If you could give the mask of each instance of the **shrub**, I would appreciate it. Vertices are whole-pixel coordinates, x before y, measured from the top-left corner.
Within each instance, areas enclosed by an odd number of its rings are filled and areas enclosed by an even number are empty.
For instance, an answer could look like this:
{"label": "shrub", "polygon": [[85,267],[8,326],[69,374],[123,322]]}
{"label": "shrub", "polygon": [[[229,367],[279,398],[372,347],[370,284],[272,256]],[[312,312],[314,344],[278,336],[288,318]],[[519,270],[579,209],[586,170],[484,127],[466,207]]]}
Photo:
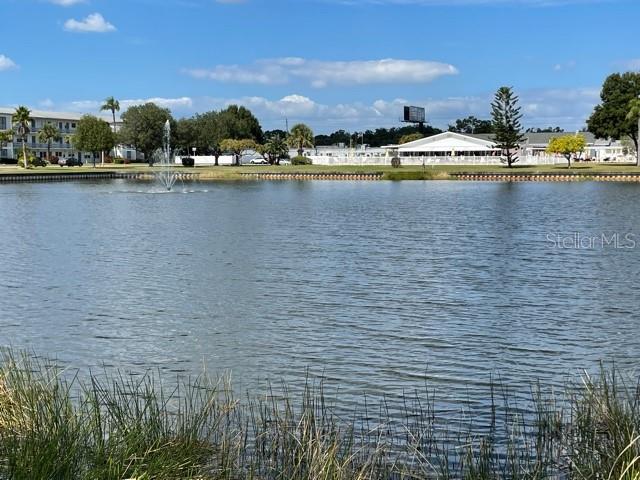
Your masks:
{"label": "shrub", "polygon": [[293,165],[312,165],[312,161],[310,158],[302,156],[296,156],[291,159],[292,166]]}
{"label": "shrub", "polygon": [[[29,166],[42,167],[46,166],[48,162],[44,159],[36,157],[32,154],[31,154],[29,155],[28,156],[28,162]],[[21,156],[17,163],[20,167],[24,167],[24,162]]]}
{"label": "shrub", "polygon": [[391,164],[393,168],[400,168],[401,164],[401,161],[399,157],[395,157],[391,159]]}
{"label": "shrub", "polygon": [[189,157],[182,157],[182,165],[185,167],[194,167],[195,165],[195,161],[193,158]]}

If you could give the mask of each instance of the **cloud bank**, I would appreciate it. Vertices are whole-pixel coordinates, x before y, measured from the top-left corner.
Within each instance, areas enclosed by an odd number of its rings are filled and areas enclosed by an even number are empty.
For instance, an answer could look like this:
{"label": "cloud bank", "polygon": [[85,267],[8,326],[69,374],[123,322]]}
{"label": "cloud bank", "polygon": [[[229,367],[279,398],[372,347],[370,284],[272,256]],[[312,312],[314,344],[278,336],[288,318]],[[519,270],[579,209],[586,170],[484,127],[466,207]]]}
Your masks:
{"label": "cloud bank", "polygon": [[428,83],[442,76],[455,75],[459,72],[453,65],[432,61],[387,59],[358,61],[329,61],[311,60],[295,57],[261,60],[251,65],[219,65],[209,69],[184,69],[185,73],[196,79],[207,79],[220,82],[250,84],[271,85],[286,84],[296,80],[305,82],[317,88],[322,88],[332,85],[351,85]]}

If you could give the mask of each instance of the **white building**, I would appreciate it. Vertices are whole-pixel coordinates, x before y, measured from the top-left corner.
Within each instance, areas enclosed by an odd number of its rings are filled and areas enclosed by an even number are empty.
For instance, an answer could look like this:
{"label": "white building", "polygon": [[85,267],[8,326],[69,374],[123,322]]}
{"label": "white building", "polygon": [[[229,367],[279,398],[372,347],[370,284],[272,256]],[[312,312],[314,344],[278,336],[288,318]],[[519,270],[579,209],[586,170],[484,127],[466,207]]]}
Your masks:
{"label": "white building", "polygon": [[[445,132],[401,145],[391,145],[380,148],[365,148],[351,149],[339,146],[305,149],[305,155],[312,159],[313,163],[319,165],[390,165],[392,158],[398,157],[403,165],[502,165],[504,158],[502,153],[493,140],[493,135],[487,134],[470,135],[451,132]],[[551,139],[568,133],[526,133],[524,141],[517,152],[519,165],[526,165],[566,163],[564,156],[547,154],[546,150]],[[630,160],[621,142],[617,141],[597,139],[590,133],[581,133],[586,138],[586,148],[578,159],[600,162],[618,162]]]}
{"label": "white building", "polygon": [[[31,123],[26,145],[35,156],[41,158],[46,158],[48,145],[38,141],[38,133],[46,123],[51,123],[58,129],[61,135],[61,139],[51,143],[51,155],[58,158],[81,158],[84,163],[93,161],[92,153],[76,151],[70,141],[70,137],[74,134],[82,114],[31,110]],[[12,141],[0,147],[0,159],[17,159],[22,148],[22,139],[14,135]],[[16,108],[0,108],[0,131],[12,130],[12,118]],[[141,157],[132,148],[119,145],[114,152],[116,157],[131,160]],[[112,126],[112,121],[105,116],[105,120]],[[116,132],[120,124],[116,123]]]}

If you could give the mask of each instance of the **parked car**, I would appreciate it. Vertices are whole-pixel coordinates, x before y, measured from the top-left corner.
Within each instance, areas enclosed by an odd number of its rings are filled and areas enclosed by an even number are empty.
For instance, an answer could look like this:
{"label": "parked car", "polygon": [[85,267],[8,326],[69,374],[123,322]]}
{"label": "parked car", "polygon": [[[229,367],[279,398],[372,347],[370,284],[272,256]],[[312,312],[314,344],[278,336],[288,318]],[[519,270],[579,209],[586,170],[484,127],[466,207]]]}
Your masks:
{"label": "parked car", "polygon": [[289,160],[282,159],[281,161],[280,159],[279,165],[285,166],[287,165],[291,165],[291,161]]}
{"label": "parked car", "polygon": [[268,161],[266,159],[262,158],[254,158],[249,161],[250,164],[259,165],[264,165],[268,164]]}
{"label": "parked car", "polygon": [[59,158],[58,161],[58,165],[62,167],[63,166],[73,167],[74,166],[81,166],[83,165],[82,161],[77,159],[74,157],[70,157],[68,158]]}

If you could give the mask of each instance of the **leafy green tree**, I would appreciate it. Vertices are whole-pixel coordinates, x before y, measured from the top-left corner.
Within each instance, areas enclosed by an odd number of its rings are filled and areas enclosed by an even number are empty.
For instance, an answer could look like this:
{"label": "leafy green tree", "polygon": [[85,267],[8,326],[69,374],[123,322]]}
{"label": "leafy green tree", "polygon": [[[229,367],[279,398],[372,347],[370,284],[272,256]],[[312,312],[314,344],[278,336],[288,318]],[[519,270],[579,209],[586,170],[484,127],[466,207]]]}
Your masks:
{"label": "leafy green tree", "polygon": [[[215,157],[215,165],[218,166],[218,159],[222,152],[220,144],[223,138],[222,133],[221,118],[219,112],[211,111],[203,114],[196,115],[194,119],[196,127],[198,148],[207,153]],[[258,123],[258,129],[262,130]]]}
{"label": "leafy green tree", "polygon": [[287,140],[288,144],[293,148],[296,148],[299,157],[303,156],[305,146],[306,147],[314,147],[314,134],[310,127],[301,123],[293,126]]}
{"label": "leafy green tree", "polygon": [[267,140],[274,137],[276,135],[277,135],[282,139],[286,139],[289,133],[284,130],[280,129],[275,129],[273,130],[265,131],[264,134],[264,138]]}
{"label": "leafy green tree", "polygon": [[47,160],[51,162],[51,146],[53,141],[58,141],[62,139],[62,136],[60,132],[51,122],[47,122],[38,133],[38,138],[39,142],[47,144]]}
{"label": "leafy green tree", "polygon": [[22,140],[23,164],[24,168],[29,168],[29,164],[27,156],[27,149],[26,145],[30,131],[31,121],[31,112],[26,106],[18,106],[16,109],[12,117],[13,128],[16,134]]}
{"label": "leafy green tree", "polygon": [[198,132],[196,123],[193,118],[183,118],[176,121],[176,130],[173,136],[175,147],[180,153],[186,153],[188,156],[191,152],[191,148],[198,147]]}
{"label": "leafy green tree", "polygon": [[547,148],[548,153],[564,155],[568,162],[568,168],[571,168],[571,158],[579,153],[584,151],[586,145],[586,141],[583,135],[575,134],[577,135],[566,135],[553,138],[550,142]]}
{"label": "leafy green tree", "polygon": [[[629,106],[629,110],[625,119],[628,121],[632,121],[637,122],[637,140],[640,139],[640,98],[635,98],[630,102]],[[636,162],[636,166],[640,166],[640,150],[638,147],[638,141],[636,140],[635,144],[635,148],[637,157]]]}
{"label": "leafy green tree", "polygon": [[95,167],[95,159],[100,152],[110,151],[114,147],[116,142],[115,135],[107,122],[92,115],[84,115],[78,123],[75,134],[73,136],[73,145],[78,151],[92,152]]}
{"label": "leafy green tree", "polygon": [[618,140],[627,135],[632,139],[637,152],[639,137],[636,120],[629,114],[631,102],[640,96],[640,73],[628,72],[623,74],[617,73],[611,75],[605,80],[601,92],[601,103],[596,107],[587,122],[588,130],[599,138],[610,138]]}
{"label": "leafy green tree", "polygon": [[[373,147],[378,147],[400,143],[400,139],[405,135],[419,133],[426,137],[441,133],[440,129],[428,125],[426,126],[409,126],[386,128],[378,128],[374,130],[368,130],[364,132],[365,143]],[[329,134],[321,134],[316,136],[314,142],[316,146],[331,146],[339,144],[349,145],[352,135],[348,132],[344,130],[339,130]]]}
{"label": "leafy green tree", "polygon": [[474,116],[469,116],[465,118],[456,120],[455,125],[449,125],[448,130],[452,132],[467,134],[484,134],[493,133],[493,125],[491,120],[483,120],[479,119]]}
{"label": "leafy green tree", "polygon": [[413,134],[408,134],[401,137],[399,141],[400,145],[418,140],[419,140],[425,137],[420,133],[411,133]]}
{"label": "leafy green tree", "polygon": [[176,133],[176,124],[168,109],[159,107],[153,103],[147,103],[143,105],[133,106],[127,109],[122,115],[122,126],[119,133],[119,138],[121,142],[132,146],[137,150],[142,152],[151,165],[153,162],[153,152],[163,147],[164,128],[166,121],[169,120],[171,124],[171,131]]}
{"label": "leafy green tree", "polygon": [[12,135],[11,131],[0,131],[0,148],[2,148],[6,146],[12,139]]}
{"label": "leafy green tree", "polygon": [[225,139],[220,142],[220,146],[221,150],[234,154],[234,165],[240,165],[240,159],[243,152],[247,150],[256,149],[257,145],[253,139]]}
{"label": "leafy green tree", "polygon": [[117,100],[112,96],[107,98],[101,107],[101,111],[111,111],[113,120],[113,132],[116,132],[117,128],[116,121],[116,111],[120,112],[120,104],[118,100]]}
{"label": "leafy green tree", "polygon": [[221,111],[216,114],[218,135],[219,139],[251,139],[260,144],[263,140],[263,132],[259,122],[249,109],[236,105],[232,105]]}
{"label": "leafy green tree", "polygon": [[524,138],[521,133],[521,125],[520,121],[522,116],[520,107],[518,105],[519,100],[510,87],[503,86],[499,88],[495,95],[494,100],[491,105],[492,109],[492,114],[494,139],[499,148],[501,148],[505,154],[508,167],[512,167],[518,160],[516,152]]}

